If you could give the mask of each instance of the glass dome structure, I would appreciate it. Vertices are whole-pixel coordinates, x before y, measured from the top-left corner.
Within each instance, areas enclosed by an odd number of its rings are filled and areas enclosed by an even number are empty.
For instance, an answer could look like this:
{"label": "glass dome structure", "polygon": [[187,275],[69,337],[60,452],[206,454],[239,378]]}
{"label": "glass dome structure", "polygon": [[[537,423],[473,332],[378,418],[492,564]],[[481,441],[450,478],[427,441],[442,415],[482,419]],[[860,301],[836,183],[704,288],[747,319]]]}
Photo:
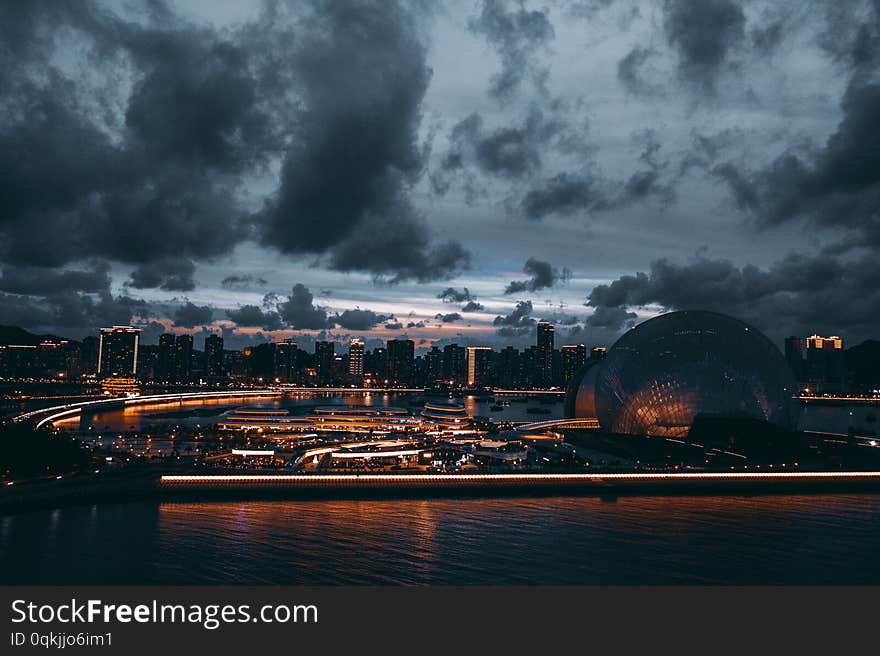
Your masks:
{"label": "glass dome structure", "polygon": [[580,385],[569,388],[583,398],[583,402],[572,401],[571,408],[581,417],[579,405],[586,409],[589,392],[593,392],[596,415],[603,429],[619,433],[681,438],[687,435],[695,416],[700,414],[755,418],[790,430],[796,427],[798,406],[792,399],[796,386],[791,372],[780,350],[759,331],[736,319],[722,314],[703,311],[682,311],[662,315],[640,324],[623,335],[609,350],[600,365],[584,370]]}
{"label": "glass dome structure", "polygon": [[569,418],[593,418],[597,416],[595,398],[596,377],[602,361],[590,359],[587,364],[576,372],[567,386],[563,407],[564,417]]}

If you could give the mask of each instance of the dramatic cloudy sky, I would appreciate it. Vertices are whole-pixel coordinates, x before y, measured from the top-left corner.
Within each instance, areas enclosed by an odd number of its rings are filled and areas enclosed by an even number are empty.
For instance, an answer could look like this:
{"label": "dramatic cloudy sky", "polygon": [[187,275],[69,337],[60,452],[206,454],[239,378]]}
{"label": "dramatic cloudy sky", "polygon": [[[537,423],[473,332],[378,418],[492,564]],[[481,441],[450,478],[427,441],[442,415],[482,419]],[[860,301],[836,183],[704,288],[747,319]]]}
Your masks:
{"label": "dramatic cloudy sky", "polygon": [[407,334],[422,347],[449,342],[522,345],[533,340],[535,320],[556,321],[559,343],[607,344],[635,321],[675,308],[718,309],[753,323],[778,341],[787,334],[840,333],[851,343],[880,334],[880,0],[587,0],[418,2],[319,0],[283,2],[30,0],[0,4],[0,323],[74,337],[93,334],[100,325],[129,322],[142,327],[149,342],[161,331],[222,332],[231,346],[280,337],[383,340]]}

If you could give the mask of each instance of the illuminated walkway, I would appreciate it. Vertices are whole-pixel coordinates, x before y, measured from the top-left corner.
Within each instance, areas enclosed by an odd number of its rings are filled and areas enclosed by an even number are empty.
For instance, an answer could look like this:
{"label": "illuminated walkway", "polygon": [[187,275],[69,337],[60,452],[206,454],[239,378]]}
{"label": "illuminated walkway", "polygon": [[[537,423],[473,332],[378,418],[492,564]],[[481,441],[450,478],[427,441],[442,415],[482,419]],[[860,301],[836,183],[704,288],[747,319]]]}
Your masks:
{"label": "illuminated walkway", "polygon": [[567,418],[565,419],[556,419],[519,425],[514,429],[518,432],[527,432],[554,429],[600,429],[598,418]]}
{"label": "illuminated walkway", "polygon": [[363,388],[341,387],[304,388],[279,386],[274,388],[192,392],[135,396],[133,397],[108,397],[43,408],[24,413],[13,418],[17,422],[34,420],[38,429],[50,422],[73,417],[84,408],[96,408],[117,406],[121,404],[127,407],[139,405],[231,398],[268,398],[294,395],[315,396],[329,394],[355,394],[420,393],[425,391],[421,388]]}
{"label": "illuminated walkway", "polygon": [[272,389],[245,390],[200,392],[148,395],[132,397],[110,397],[38,409],[16,416],[13,420],[18,422],[32,420],[36,422],[36,427],[39,428],[51,422],[72,417],[80,413],[83,408],[95,408],[119,406],[121,404],[127,407],[138,405],[173,403],[177,402],[231,398],[263,398],[283,396],[283,392]]}
{"label": "illuminated walkway", "polygon": [[815,488],[842,484],[880,486],[880,471],[849,472],[780,471],[776,472],[717,472],[669,473],[505,474],[402,474],[250,475],[163,475],[159,481],[159,489],[176,490],[244,490],[289,489],[311,490],[358,489],[410,489],[414,490],[476,488],[548,488],[577,487],[599,491],[611,488],[640,488],[657,489],[679,487],[699,487],[798,486],[803,485]]}

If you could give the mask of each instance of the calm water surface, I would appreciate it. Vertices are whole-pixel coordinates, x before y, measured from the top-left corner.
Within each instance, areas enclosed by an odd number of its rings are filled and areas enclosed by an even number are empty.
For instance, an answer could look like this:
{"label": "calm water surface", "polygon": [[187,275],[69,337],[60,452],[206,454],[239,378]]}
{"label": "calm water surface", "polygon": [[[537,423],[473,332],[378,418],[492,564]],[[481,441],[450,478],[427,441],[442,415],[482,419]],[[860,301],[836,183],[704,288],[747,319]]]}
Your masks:
{"label": "calm water surface", "polygon": [[670,584],[880,584],[880,495],[855,495],[728,497],[623,497],[611,500],[588,498],[471,499],[268,502],[176,503],[151,502],[77,507],[0,518],[0,584],[22,584]]}

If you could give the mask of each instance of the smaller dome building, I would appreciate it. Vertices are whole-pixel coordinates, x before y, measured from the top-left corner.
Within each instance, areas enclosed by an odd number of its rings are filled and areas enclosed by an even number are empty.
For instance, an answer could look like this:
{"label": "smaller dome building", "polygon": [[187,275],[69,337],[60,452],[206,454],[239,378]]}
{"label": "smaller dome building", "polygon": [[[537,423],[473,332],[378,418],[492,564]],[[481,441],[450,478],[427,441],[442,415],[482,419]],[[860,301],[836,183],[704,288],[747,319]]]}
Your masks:
{"label": "smaller dome building", "polygon": [[466,427],[470,418],[464,405],[452,402],[430,402],[425,404],[421,414],[423,418],[430,422],[443,427],[452,429]]}

